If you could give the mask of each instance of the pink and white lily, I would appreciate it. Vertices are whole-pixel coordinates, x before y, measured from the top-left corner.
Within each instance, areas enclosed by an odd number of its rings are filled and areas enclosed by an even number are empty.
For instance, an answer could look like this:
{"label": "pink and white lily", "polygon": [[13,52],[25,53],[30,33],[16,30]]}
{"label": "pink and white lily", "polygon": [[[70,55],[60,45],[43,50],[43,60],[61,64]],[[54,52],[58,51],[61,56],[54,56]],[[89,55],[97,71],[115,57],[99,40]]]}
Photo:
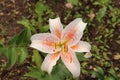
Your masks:
{"label": "pink and white lily", "polygon": [[43,71],[47,71],[50,74],[53,68],[53,67],[56,63],[59,58],[61,58],[61,59],[70,72],[72,73],[73,77],[78,77],[80,74],[80,64],[75,54],[75,52],[87,52],[87,54],[85,56],[86,58],[91,56],[90,51],[91,47],[89,43],[80,40],[83,34],[83,32],[87,24],[83,22],[81,18],[78,18],[74,20],[63,29],[63,27],[61,23],[59,16],[58,18],[53,19],[49,19],[50,29],[51,33],[44,33],[34,34],[31,38],[31,40],[32,42],[30,46],[33,48],[34,48],[46,53],[49,53],[45,58],[42,64],[41,68]]}

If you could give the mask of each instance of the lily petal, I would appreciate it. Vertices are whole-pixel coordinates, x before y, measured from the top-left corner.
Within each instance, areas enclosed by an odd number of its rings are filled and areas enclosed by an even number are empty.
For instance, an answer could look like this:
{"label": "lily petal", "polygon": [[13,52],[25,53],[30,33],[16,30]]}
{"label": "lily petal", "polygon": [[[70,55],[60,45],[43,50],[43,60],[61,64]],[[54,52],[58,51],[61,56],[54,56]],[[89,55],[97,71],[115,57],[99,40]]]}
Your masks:
{"label": "lily petal", "polygon": [[91,48],[91,46],[88,42],[82,41],[78,41],[80,42],[75,45],[71,47],[75,52],[90,52]]}
{"label": "lily petal", "polygon": [[91,52],[87,52],[84,56],[85,58],[89,58],[93,56],[92,55]]}
{"label": "lily petal", "polygon": [[60,54],[59,53],[56,53],[52,54],[48,54],[45,58],[42,64],[41,69],[41,70],[46,71],[50,74],[53,68],[53,67],[56,63],[60,56]]}
{"label": "lily petal", "polygon": [[60,38],[61,37],[61,33],[63,29],[63,27],[61,23],[59,16],[58,18],[53,19],[49,19],[50,29],[51,33],[56,35],[56,36]]}
{"label": "lily petal", "polygon": [[31,39],[32,43],[31,43],[30,47],[32,47],[46,53],[53,53],[57,52],[56,49],[55,43],[58,42],[59,39],[54,35],[49,33],[39,33],[41,34],[36,34],[31,37]]}
{"label": "lily petal", "polygon": [[75,54],[72,50],[68,49],[70,50],[66,53],[61,54],[61,58],[63,62],[68,69],[72,74],[74,78],[77,77],[79,77],[80,73],[80,65],[78,60]]}
{"label": "lily petal", "polygon": [[79,41],[81,38],[83,34],[83,32],[87,24],[88,23],[84,23],[81,18],[78,18],[76,19],[69,24],[67,25],[69,26],[65,26],[67,27],[63,30],[62,35],[62,40],[68,41],[70,46],[74,45],[79,42]]}

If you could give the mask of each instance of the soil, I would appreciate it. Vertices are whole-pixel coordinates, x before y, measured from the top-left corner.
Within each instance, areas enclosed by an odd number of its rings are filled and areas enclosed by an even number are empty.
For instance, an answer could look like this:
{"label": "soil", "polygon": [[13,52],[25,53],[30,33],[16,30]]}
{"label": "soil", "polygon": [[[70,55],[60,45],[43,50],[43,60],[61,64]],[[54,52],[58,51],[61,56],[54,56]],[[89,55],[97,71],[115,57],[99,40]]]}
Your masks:
{"label": "soil", "polygon": [[[32,19],[33,17],[34,10],[34,6],[38,0],[0,0],[0,39],[1,39],[5,40],[7,46],[7,42],[10,38],[24,29],[24,26],[17,24],[16,22],[22,19],[22,16],[24,16],[28,19]],[[27,66],[29,66],[31,62],[31,57],[30,57],[21,65],[20,66],[16,64],[13,68],[9,70],[5,69],[2,69],[0,65],[0,78],[1,78],[0,80],[35,80],[35,79],[28,77],[24,77],[23,75],[27,72],[28,72]],[[60,21],[63,21],[62,23],[67,23],[71,21],[71,19],[68,20],[68,22],[64,22],[64,20],[64,18],[66,14],[64,13],[67,9],[63,4],[67,3],[61,0],[57,0],[59,1],[59,4],[57,4],[50,0],[46,0],[46,4],[52,8],[55,13],[60,15],[62,20]],[[120,48],[118,43],[116,43],[116,37],[118,37],[120,33],[119,34],[120,30],[120,27],[117,27],[114,33],[113,39],[109,41],[110,51],[114,53],[120,53],[120,49],[118,48]],[[119,0],[113,0],[113,2],[114,6],[120,9],[120,4]],[[7,61],[5,57],[1,56],[0,57],[0,64],[6,63]],[[112,55],[109,56],[112,57],[112,62],[115,62],[113,64],[118,66],[119,68],[120,66],[118,63],[120,63],[120,61],[118,61],[114,60]],[[83,79],[83,80],[89,76],[80,76],[82,77],[81,80]],[[21,79],[21,75],[22,77],[24,79]],[[56,6],[56,7],[54,6],[55,4]]]}

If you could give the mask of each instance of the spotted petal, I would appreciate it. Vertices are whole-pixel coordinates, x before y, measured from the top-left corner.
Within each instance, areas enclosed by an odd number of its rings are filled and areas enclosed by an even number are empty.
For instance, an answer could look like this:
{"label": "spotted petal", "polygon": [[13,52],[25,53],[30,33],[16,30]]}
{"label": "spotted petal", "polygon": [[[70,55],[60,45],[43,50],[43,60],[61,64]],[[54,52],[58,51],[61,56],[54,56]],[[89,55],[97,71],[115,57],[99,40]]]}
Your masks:
{"label": "spotted petal", "polygon": [[76,56],[74,52],[73,51],[69,49],[70,50],[66,53],[61,54],[61,58],[63,62],[68,69],[72,74],[74,78],[77,77],[79,77],[80,73],[80,66],[79,61],[78,61]]}
{"label": "spotted petal", "polygon": [[53,19],[49,19],[50,29],[51,33],[56,35],[56,36],[60,38],[61,37],[61,33],[63,29],[63,27],[61,23],[59,16],[58,18]]}
{"label": "spotted petal", "polygon": [[30,46],[43,52],[48,53],[53,53],[58,52],[56,50],[55,43],[59,41],[59,40],[55,35],[47,33],[39,33],[41,34],[36,34],[31,37],[31,40],[32,42]]}
{"label": "spotted petal", "polygon": [[62,34],[62,38],[63,42],[64,40],[69,42],[69,45],[72,46],[79,42],[79,41],[81,38],[83,34],[84,28],[85,30],[86,23],[83,22],[81,18],[78,18],[76,19],[69,24],[67,25],[69,26],[65,26],[67,27],[63,30]]}
{"label": "spotted petal", "polygon": [[59,53],[56,53],[52,54],[48,54],[45,58],[42,64],[41,69],[41,70],[46,71],[50,74],[53,68],[53,67],[56,63],[60,56],[60,54]]}

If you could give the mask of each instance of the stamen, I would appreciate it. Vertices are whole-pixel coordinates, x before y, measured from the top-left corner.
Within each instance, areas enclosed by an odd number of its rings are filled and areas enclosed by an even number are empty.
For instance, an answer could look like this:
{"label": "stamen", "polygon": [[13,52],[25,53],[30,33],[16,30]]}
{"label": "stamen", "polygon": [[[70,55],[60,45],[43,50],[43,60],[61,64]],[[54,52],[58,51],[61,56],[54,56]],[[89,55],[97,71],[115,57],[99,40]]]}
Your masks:
{"label": "stamen", "polygon": [[55,45],[55,49],[58,51],[63,51],[63,53],[65,53],[69,50],[68,49],[67,41],[65,41],[61,43],[61,42],[56,43]]}

